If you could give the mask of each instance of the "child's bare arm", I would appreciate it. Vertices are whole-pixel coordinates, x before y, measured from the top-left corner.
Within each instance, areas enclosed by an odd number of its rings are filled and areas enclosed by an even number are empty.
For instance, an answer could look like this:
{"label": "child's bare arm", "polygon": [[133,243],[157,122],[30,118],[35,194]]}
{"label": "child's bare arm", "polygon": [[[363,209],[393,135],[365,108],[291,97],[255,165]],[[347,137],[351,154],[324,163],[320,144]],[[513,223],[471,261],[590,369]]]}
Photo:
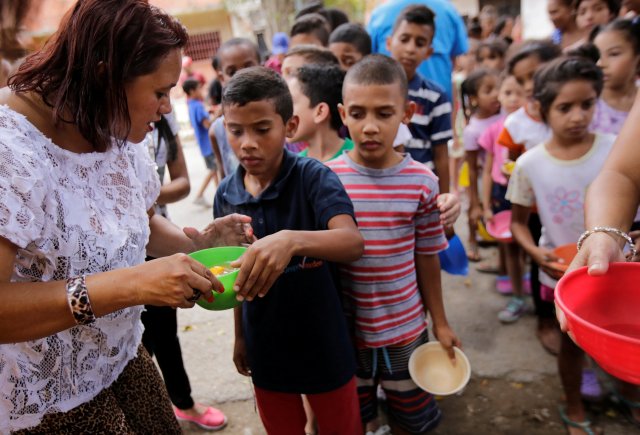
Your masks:
{"label": "child's bare arm", "polygon": [[553,277],[558,275],[558,271],[549,266],[549,263],[558,260],[551,250],[537,246],[529,229],[528,222],[532,207],[528,207],[512,203],[512,212],[511,231],[514,239],[546,273]]}
{"label": "child's bare arm", "polygon": [[415,256],[417,279],[423,302],[431,316],[433,324],[433,333],[441,344],[446,348],[451,359],[455,359],[455,355],[453,350],[453,346],[462,346],[460,341],[449,325],[447,320],[442,296],[441,275],[439,258],[437,254],[429,255],[416,254]]}
{"label": "child's bare arm", "polygon": [[235,337],[233,359],[235,365],[239,373],[245,376],[251,376],[251,371],[247,361],[246,352],[246,347],[242,325],[242,305],[234,308],[234,325]]}
{"label": "child's bare arm", "polygon": [[216,159],[218,170],[220,174],[222,180],[226,175],[224,169],[224,167],[220,150],[215,134],[213,126],[213,122],[209,128],[208,133],[210,140],[211,145]]}
{"label": "child's bare arm", "polygon": [[445,142],[444,144],[439,144],[432,147],[433,153],[434,165],[435,171],[439,179],[439,190],[441,194],[449,192],[449,167],[448,150],[448,146]]}
{"label": "child's bare arm", "polygon": [[240,269],[234,288],[240,301],[246,299],[250,301],[257,296],[264,297],[275,281],[284,271],[293,256],[311,257],[334,262],[344,263],[354,261],[360,258],[364,249],[364,241],[352,217],[346,214],[335,216],[328,221],[328,230],[312,231],[301,231],[283,230],[263,238],[253,243],[241,258],[231,265]]}

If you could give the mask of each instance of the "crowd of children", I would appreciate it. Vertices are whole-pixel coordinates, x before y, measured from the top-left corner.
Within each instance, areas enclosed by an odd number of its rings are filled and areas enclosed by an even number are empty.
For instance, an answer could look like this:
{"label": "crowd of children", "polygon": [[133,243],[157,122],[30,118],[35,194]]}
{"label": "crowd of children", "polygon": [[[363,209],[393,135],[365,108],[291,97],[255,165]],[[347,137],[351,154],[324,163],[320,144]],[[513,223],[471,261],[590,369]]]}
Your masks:
{"label": "crowd of children", "polygon": [[[453,77],[423,76],[418,67],[434,53],[434,37],[439,30],[434,12],[423,4],[409,4],[396,16],[385,45],[388,55],[372,54],[372,39],[362,25],[332,19],[325,9],[312,8],[295,20],[288,39],[281,32],[274,38],[274,55],[261,67],[259,48],[248,39],[232,39],[221,45],[214,63],[223,92],[219,108],[212,110],[215,120],[203,115],[197,81],[191,78],[183,83],[196,131],[209,128],[209,135],[197,134],[208,167],[221,175],[213,206],[215,218],[237,212],[251,216],[256,239],[241,260],[236,292],[247,303],[236,309],[234,361],[240,373],[252,377],[261,418],[269,434],[328,433],[379,435],[428,432],[442,417],[434,397],[416,387],[408,373],[408,357],[417,346],[429,340],[428,319],[434,336],[449,352],[461,342],[448,323],[443,302],[438,254],[446,249],[463,202],[468,210],[469,238],[466,255],[483,272],[497,273],[496,292],[511,296],[496,316],[501,323],[514,323],[530,310],[529,293],[539,322],[535,333],[544,348],[558,357],[559,376],[567,399],[559,413],[569,433],[596,433],[585,412],[581,399],[603,394],[592,364],[558,326],[553,305],[554,286],[562,275],[554,248],[576,242],[585,229],[583,206],[586,189],[600,170],[634,102],[640,57],[640,20],[632,17],[635,3],[599,0],[548,0],[548,12],[556,28],[550,40],[519,41],[513,20],[499,19],[494,8],[487,8],[470,28],[469,52],[458,59]],[[503,213],[510,213],[512,238],[499,241],[497,263],[481,252],[479,231]],[[622,382],[614,390],[634,424],[640,425],[640,391]],[[377,416],[380,391],[384,393],[390,425],[383,425]],[[468,188],[457,187],[462,155],[468,170]],[[438,83],[452,81],[452,94]]]}

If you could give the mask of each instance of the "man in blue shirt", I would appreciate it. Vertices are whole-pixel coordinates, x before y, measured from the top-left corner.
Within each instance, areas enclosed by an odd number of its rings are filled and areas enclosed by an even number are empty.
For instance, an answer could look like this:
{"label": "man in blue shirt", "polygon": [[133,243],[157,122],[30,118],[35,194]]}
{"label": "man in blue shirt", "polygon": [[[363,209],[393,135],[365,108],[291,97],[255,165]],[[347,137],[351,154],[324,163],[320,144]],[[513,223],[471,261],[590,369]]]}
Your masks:
{"label": "man in blue shirt", "polygon": [[389,55],[386,45],[386,41],[390,34],[398,14],[406,7],[413,4],[426,5],[436,14],[435,23],[436,32],[432,43],[433,53],[427,60],[422,63],[418,70],[422,76],[437,83],[445,90],[450,101],[452,100],[452,75],[454,58],[468,51],[468,40],[465,25],[454,6],[447,0],[389,0],[373,10],[367,28],[372,40],[372,52]]}

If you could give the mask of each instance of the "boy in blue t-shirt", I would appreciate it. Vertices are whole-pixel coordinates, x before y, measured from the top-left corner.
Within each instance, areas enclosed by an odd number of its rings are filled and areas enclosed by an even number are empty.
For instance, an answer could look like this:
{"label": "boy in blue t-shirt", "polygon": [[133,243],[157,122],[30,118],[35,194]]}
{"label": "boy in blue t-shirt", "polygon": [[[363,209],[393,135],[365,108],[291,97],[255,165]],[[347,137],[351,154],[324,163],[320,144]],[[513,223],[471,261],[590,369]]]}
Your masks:
{"label": "boy in blue t-shirt", "polygon": [[409,125],[413,138],[404,146],[415,160],[424,163],[435,172],[439,179],[440,193],[449,192],[448,148],[446,143],[453,138],[451,119],[452,106],[445,91],[433,81],[421,76],[417,71],[421,63],[433,53],[432,43],[435,32],[435,16],[431,9],[421,5],[412,5],[402,10],[397,17],[391,35],[387,40],[387,47],[392,57],[402,64],[409,83],[408,98],[416,104],[416,110]]}
{"label": "boy in blue t-shirt", "polygon": [[233,213],[243,213],[252,217],[252,227],[257,238],[238,262],[231,265],[241,267],[234,288],[239,299],[246,302],[235,310],[235,333],[234,362],[240,373],[252,377],[261,418],[268,434],[304,433],[306,419],[300,394],[306,394],[317,419],[320,433],[357,434],[362,432],[355,380],[355,360],[341,306],[335,271],[330,262],[351,262],[363,254],[363,240],[356,226],[352,204],[337,176],[319,161],[299,157],[284,149],[285,138],[292,136],[297,127],[290,93],[284,80],[272,70],[261,66],[241,70],[224,86],[222,103],[228,140],[240,163],[236,171],[221,182],[214,201],[214,216],[219,217]]}
{"label": "boy in blue t-shirt", "polygon": [[207,203],[203,196],[208,184],[212,181],[216,184],[218,184],[217,168],[216,161],[208,134],[208,130],[211,124],[211,120],[203,102],[202,84],[196,79],[190,78],[185,80],[182,86],[184,91],[188,98],[187,102],[190,120],[194,133],[207,168],[209,172],[205,178],[201,187],[197,193],[194,203],[201,205],[210,206],[211,204]]}

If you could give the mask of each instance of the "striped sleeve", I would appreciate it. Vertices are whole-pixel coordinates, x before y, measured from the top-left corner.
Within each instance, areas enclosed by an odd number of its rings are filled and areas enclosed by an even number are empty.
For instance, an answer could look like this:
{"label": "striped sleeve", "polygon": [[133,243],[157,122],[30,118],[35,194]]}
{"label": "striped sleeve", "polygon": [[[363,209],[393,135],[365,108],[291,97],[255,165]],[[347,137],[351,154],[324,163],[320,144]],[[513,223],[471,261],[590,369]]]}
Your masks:
{"label": "striped sleeve", "polygon": [[444,229],[440,221],[440,213],[436,201],[439,192],[437,178],[431,174],[427,174],[425,181],[421,187],[421,193],[420,202],[417,210],[415,226],[416,238],[416,253],[424,255],[433,255],[447,248],[448,244],[444,233]]}
{"label": "striped sleeve", "polygon": [[430,133],[430,138],[432,145],[446,144],[449,140],[453,138],[452,121],[451,112],[452,114],[452,107],[445,93],[441,93],[435,105],[431,114]]}

